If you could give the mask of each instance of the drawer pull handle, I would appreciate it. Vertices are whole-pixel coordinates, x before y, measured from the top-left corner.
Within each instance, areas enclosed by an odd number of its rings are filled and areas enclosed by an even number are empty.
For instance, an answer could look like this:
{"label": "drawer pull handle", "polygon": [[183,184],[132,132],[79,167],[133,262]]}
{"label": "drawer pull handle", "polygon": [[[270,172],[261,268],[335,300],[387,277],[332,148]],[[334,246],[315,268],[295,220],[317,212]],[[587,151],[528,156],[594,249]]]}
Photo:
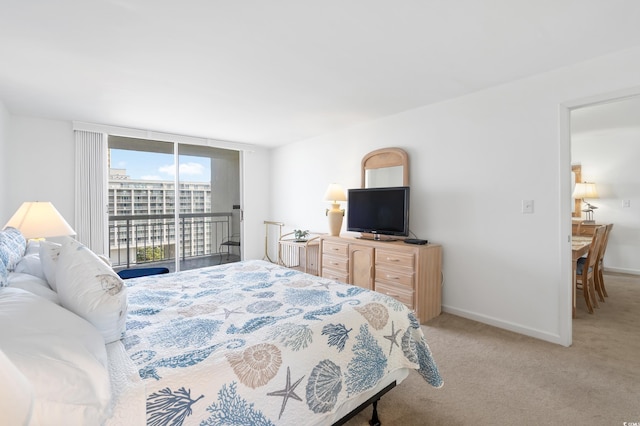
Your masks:
{"label": "drawer pull handle", "polygon": [[385,294],[389,296],[394,298],[398,298],[400,296],[397,294],[395,294],[387,292]]}
{"label": "drawer pull handle", "polygon": [[388,256],[386,260],[392,262],[397,262],[400,260],[396,258],[390,258]]}
{"label": "drawer pull handle", "polygon": [[339,264],[336,262],[330,262],[331,265],[337,266]]}
{"label": "drawer pull handle", "polygon": [[395,276],[387,275],[387,279],[395,280],[399,280],[401,278],[397,276]]}

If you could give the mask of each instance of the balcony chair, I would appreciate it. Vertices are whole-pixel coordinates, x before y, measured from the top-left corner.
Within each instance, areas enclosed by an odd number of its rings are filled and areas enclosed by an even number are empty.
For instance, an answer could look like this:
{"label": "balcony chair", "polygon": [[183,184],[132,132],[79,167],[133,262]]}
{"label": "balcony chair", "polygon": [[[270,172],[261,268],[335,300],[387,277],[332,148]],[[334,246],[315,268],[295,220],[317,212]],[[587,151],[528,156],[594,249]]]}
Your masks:
{"label": "balcony chair", "polygon": [[226,259],[228,263],[232,247],[238,247],[238,250],[240,250],[240,234],[233,234],[226,239],[220,244],[219,249],[218,255],[220,256],[220,263],[222,263],[222,257],[223,251],[223,247],[226,247]]}

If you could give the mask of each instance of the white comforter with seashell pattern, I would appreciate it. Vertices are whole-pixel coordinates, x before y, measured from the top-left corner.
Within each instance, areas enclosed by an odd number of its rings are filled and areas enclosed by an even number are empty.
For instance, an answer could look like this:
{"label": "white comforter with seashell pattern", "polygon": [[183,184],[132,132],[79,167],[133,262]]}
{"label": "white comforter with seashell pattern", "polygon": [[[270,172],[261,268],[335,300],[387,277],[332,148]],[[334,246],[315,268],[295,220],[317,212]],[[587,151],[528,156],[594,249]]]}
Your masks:
{"label": "white comforter with seashell pattern", "polygon": [[413,315],[403,304],[385,295],[292,270],[263,261],[254,260],[171,274],[151,276],[127,280],[129,305],[126,335],[122,343],[139,376],[134,379],[144,385],[147,425],[320,425],[333,423],[339,408],[345,404],[355,406],[388,376],[407,369],[417,369],[429,385],[440,387],[443,383],[418,323]]}

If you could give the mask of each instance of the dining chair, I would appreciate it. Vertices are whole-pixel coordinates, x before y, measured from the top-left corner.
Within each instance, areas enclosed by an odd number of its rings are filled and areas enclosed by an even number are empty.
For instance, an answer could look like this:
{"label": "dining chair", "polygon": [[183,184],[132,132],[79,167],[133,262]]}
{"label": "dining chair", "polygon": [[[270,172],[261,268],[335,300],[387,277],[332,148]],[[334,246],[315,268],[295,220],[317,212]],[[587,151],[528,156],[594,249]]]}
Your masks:
{"label": "dining chair", "polygon": [[605,301],[604,297],[608,297],[604,283],[603,272],[604,267],[603,264],[603,260],[606,250],[610,233],[613,227],[612,223],[605,226],[606,230],[602,241],[600,245],[599,253],[598,258],[596,263],[595,280],[595,288],[601,301],[603,302]]}
{"label": "dining chair", "polygon": [[599,307],[595,292],[595,286],[596,264],[598,259],[600,246],[602,243],[606,230],[606,226],[598,226],[595,230],[587,256],[577,260],[576,273],[576,283],[577,289],[582,290],[589,314],[594,314],[594,308]]}

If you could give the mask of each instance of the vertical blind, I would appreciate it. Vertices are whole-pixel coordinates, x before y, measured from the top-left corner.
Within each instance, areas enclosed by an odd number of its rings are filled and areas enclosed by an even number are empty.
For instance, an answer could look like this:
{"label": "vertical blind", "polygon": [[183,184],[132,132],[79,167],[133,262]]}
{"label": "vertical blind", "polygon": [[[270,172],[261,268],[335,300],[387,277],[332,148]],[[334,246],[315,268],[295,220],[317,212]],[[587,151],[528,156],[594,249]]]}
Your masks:
{"label": "vertical blind", "polygon": [[75,229],[77,233],[77,239],[96,253],[108,255],[107,236],[108,223],[107,176],[107,134],[75,130],[75,152],[76,156],[75,167]]}

